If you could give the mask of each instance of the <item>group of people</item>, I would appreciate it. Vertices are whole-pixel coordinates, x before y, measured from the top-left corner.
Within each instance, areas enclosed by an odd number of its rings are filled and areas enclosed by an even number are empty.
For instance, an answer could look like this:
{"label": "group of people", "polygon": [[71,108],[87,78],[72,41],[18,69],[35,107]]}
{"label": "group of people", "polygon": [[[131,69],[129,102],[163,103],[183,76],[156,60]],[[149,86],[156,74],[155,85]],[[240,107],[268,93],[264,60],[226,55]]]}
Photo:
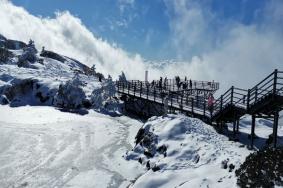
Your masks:
{"label": "group of people", "polygon": [[[178,76],[176,76],[174,81],[173,84],[175,84],[177,87],[178,92],[181,89],[185,90],[188,89],[192,89],[194,85],[195,89],[196,87],[196,82],[194,82],[190,79],[188,80],[186,76],[182,82],[181,78]],[[166,90],[171,89],[168,87],[173,87],[169,85],[167,77],[164,78],[162,77],[161,76],[159,80],[153,80],[150,85],[151,85],[152,88],[155,87],[159,88],[160,91],[163,95],[163,91]],[[211,92],[208,96],[207,101],[207,105],[209,110],[211,114],[213,113],[214,105],[215,101],[212,93]],[[204,83],[201,84],[204,85]],[[161,97],[164,98],[164,96]]]}
{"label": "group of people", "polygon": [[[192,89],[193,87],[193,83],[191,79],[188,81],[186,76],[184,80],[185,81],[181,81],[180,77],[178,76],[176,76],[175,79],[176,85],[178,90],[182,89],[185,90],[189,88]],[[196,84],[195,85],[196,87]]]}
{"label": "group of people", "polygon": [[[188,81],[186,76],[184,80],[185,81],[181,81],[180,77],[178,76],[176,76],[175,79],[175,83],[177,87],[178,90],[182,89],[185,90],[189,88],[192,89],[193,87],[193,83],[191,79]],[[168,84],[168,80],[166,76],[163,80],[163,77],[160,77],[160,79],[158,81],[154,80],[151,82],[151,87],[157,87],[161,90],[164,89],[166,89],[164,90],[169,89],[167,88],[171,86]],[[196,84],[195,82],[195,86],[196,88]]]}

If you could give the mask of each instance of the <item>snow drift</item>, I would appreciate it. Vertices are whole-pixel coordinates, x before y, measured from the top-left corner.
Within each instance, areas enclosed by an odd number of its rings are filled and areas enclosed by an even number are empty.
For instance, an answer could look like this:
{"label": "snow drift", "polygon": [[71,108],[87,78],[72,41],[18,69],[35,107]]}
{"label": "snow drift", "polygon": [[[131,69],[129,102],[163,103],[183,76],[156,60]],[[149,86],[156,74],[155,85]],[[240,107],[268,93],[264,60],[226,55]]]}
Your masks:
{"label": "snow drift", "polygon": [[148,120],[139,131],[136,137],[136,145],[132,151],[128,151],[125,157],[126,160],[133,161],[138,165],[143,165],[145,172],[131,187],[204,187],[208,186],[213,187],[236,187],[236,178],[233,170],[238,167],[244,161],[246,156],[251,152],[245,147],[239,143],[231,142],[227,137],[220,135],[210,126],[197,119],[191,118],[181,115],[170,115],[159,117],[153,117]]}

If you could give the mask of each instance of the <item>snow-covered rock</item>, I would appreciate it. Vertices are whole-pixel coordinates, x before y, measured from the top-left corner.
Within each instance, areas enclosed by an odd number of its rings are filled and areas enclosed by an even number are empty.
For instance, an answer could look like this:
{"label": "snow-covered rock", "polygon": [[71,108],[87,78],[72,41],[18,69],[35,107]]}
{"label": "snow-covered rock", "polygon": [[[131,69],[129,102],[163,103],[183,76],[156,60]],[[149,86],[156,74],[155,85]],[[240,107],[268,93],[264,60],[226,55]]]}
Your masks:
{"label": "snow-covered rock", "polygon": [[[220,135],[211,126],[204,123],[201,120],[187,117],[182,115],[174,115],[170,114],[165,116],[153,117],[148,120],[139,131],[136,137],[136,145],[133,150],[127,152],[125,159],[133,162],[144,167],[145,174],[139,178],[131,187],[208,187],[236,187],[236,178],[234,173],[234,169],[239,167],[246,157],[251,151],[244,147],[239,143],[231,142],[226,136]],[[222,163],[227,159],[227,169],[223,168]]]}

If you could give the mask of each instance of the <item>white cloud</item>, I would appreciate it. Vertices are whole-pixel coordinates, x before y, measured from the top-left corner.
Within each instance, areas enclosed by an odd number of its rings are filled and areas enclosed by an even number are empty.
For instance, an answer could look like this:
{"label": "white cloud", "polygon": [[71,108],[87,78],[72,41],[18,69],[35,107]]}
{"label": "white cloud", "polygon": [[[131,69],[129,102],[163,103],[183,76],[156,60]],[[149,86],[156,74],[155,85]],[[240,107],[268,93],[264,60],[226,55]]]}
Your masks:
{"label": "white cloud", "polygon": [[[98,69],[104,73],[113,75],[115,78],[123,70],[126,72],[129,78],[144,78],[143,73],[145,69],[145,66],[139,54],[131,55],[121,49],[111,45],[105,41],[96,37],[83,25],[79,19],[67,12],[56,13],[55,18],[40,18],[32,15],[22,8],[14,6],[13,4],[7,1],[0,0],[0,33],[8,38],[21,40],[23,41],[27,41],[31,38],[35,41],[36,45],[40,50],[43,45],[47,49],[75,58],[88,65],[96,64]],[[137,74],[141,72],[143,74]]]}
{"label": "white cloud", "polygon": [[225,24],[220,25],[215,31],[212,25],[221,23],[220,18],[210,10],[209,5],[200,6],[199,1],[189,0],[182,0],[178,1],[170,0],[164,0],[168,10],[168,14],[170,19],[171,41],[179,57],[183,58],[192,53],[197,52],[197,56],[193,56],[191,60],[186,62],[167,66],[164,71],[173,70],[177,73],[185,72],[194,78],[199,79],[213,79],[221,82],[222,91],[227,89],[232,85],[247,88],[254,85],[270,73],[276,68],[283,70],[283,30],[282,13],[283,9],[278,9],[283,5],[282,1],[274,0],[267,4],[262,13],[262,22],[249,25],[244,25],[234,20],[226,20]]}
{"label": "white cloud", "polygon": [[[278,1],[274,1],[266,7],[262,14],[267,16],[271,15],[267,12],[273,12],[272,17],[267,19],[262,23],[247,26],[236,22],[223,25],[225,29],[225,35],[221,36],[221,40],[215,44],[215,40],[218,36],[213,36],[209,30],[211,23],[217,21],[217,16],[212,13],[207,7],[202,7],[197,4],[187,4],[193,1],[174,1],[166,0],[166,3],[170,3],[169,12],[176,16],[170,18],[171,40],[174,48],[180,56],[185,56],[195,46],[197,46],[199,54],[188,60],[176,63],[169,63],[159,68],[153,68],[149,69],[149,74],[150,78],[157,78],[160,76],[172,77],[178,75],[201,80],[215,80],[221,82],[222,91],[225,90],[233,84],[239,87],[251,87],[257,82],[276,68],[283,70],[283,37],[282,28],[278,26],[280,22],[282,27],[281,10],[275,7],[279,7],[283,4]],[[68,12],[57,13],[55,18],[40,18],[32,15],[22,8],[16,6],[4,0],[0,0],[0,33],[9,38],[27,41],[31,38],[35,40],[36,44],[39,49],[43,46],[47,49],[75,58],[88,65],[96,64],[98,69],[104,73],[113,75],[115,78],[123,69],[129,79],[144,79],[144,72],[148,66],[138,54],[129,54],[115,45],[110,45],[108,42],[96,37],[82,24],[80,20],[72,15]],[[211,17],[207,18],[208,13]]]}

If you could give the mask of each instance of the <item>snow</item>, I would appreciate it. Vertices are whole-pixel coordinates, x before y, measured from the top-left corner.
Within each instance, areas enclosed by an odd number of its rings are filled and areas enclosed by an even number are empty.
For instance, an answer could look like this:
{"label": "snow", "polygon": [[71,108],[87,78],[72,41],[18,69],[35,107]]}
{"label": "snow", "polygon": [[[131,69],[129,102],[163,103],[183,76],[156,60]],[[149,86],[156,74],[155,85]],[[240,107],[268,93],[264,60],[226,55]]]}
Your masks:
{"label": "snow", "polygon": [[[257,137],[254,141],[254,145],[255,149],[260,149],[264,147],[269,136],[269,135],[273,134],[273,122],[269,120],[261,118],[257,118],[256,121],[255,130],[255,134]],[[252,119],[250,115],[245,115],[240,119],[240,123],[239,130],[241,133],[239,137],[239,142],[246,144],[250,144],[250,139],[249,141],[248,135],[251,134],[251,123]],[[283,145],[283,125],[282,120],[283,119],[279,118],[278,131],[277,130],[278,137],[277,141],[279,145]],[[233,130],[233,126],[230,122],[228,125],[228,130],[231,131]]]}
{"label": "snow", "polygon": [[[121,115],[120,106],[115,97],[115,86],[110,75],[100,83],[94,66],[90,69],[73,59],[45,50],[45,57],[40,57],[35,48],[30,45],[31,49],[8,50],[13,53],[13,58],[0,64],[0,187],[124,187],[142,188],[151,187],[236,187],[236,178],[234,172],[252,151],[248,149],[251,120],[250,116],[241,117],[239,142],[229,141],[228,137],[217,133],[212,126],[208,125],[197,119],[187,117],[179,114],[175,115],[171,114],[151,118],[144,124],[137,120]],[[272,131],[272,122],[262,119],[257,119],[255,133],[259,138],[255,140],[255,149],[261,148]],[[67,108],[79,108],[88,101],[92,107],[83,115],[61,111],[51,106]],[[278,131],[279,143],[283,145],[283,127],[280,123]],[[137,133],[144,129],[142,140],[136,146],[135,141]],[[126,75],[122,72],[119,80],[126,81]],[[24,63],[24,67],[18,67],[19,57]],[[232,125],[228,124],[228,134],[231,134]],[[6,100],[10,105],[2,106]],[[234,169],[230,168],[231,164],[235,165]],[[32,62],[26,62],[29,58]],[[228,168],[224,168],[226,162]]]}
{"label": "snow", "polygon": [[[46,50],[39,54],[31,41],[29,45],[23,49],[13,50],[8,50],[14,55],[6,62],[0,62],[0,104],[6,103],[2,99],[7,97],[10,106],[39,105],[55,106],[63,108],[89,108],[91,107],[100,110],[115,112],[118,110],[118,102],[113,100],[116,90],[114,83],[111,78],[100,81],[96,75],[94,70],[71,58],[54,53]],[[97,92],[94,91],[99,91],[97,95],[102,95],[102,97],[96,96]],[[110,109],[106,108],[107,104]]]}
{"label": "snow", "polygon": [[20,186],[33,187],[116,187],[131,184],[129,183],[142,173],[142,167],[136,168],[136,165],[129,165],[122,157],[125,151],[132,147],[134,135],[143,123],[124,116],[117,117],[113,117],[90,110],[88,114],[83,116],[77,114],[62,112],[57,110],[52,107],[32,106],[27,106],[14,108],[0,105],[0,181],[1,187],[18,187]]}
{"label": "snow", "polygon": [[[240,134],[240,142],[229,141],[228,137],[217,133],[212,126],[208,125],[197,119],[191,118],[181,115],[174,115],[170,114],[162,117],[152,117],[143,125],[146,135],[150,136],[151,143],[144,141],[140,144],[136,145],[133,149],[127,152],[125,159],[129,162],[143,167],[145,172],[131,187],[137,188],[154,187],[237,187],[236,182],[237,180],[234,172],[251,152],[254,152],[246,147],[249,143],[245,133]],[[266,134],[270,128],[270,123],[259,118],[257,121],[258,127],[257,128],[258,135]],[[247,116],[242,119],[240,126],[240,130],[245,130],[250,133],[249,117]],[[151,168],[155,166],[160,167],[160,170],[155,172],[146,168],[147,161]],[[166,146],[166,156],[157,150],[162,146]],[[228,163],[228,168],[223,170],[223,163],[226,159]],[[152,158],[145,155],[144,151],[150,152],[154,155]],[[235,169],[229,172],[229,164],[235,165]],[[278,132],[279,136],[283,134],[283,129],[281,125]],[[136,161],[142,159],[142,164]]]}

